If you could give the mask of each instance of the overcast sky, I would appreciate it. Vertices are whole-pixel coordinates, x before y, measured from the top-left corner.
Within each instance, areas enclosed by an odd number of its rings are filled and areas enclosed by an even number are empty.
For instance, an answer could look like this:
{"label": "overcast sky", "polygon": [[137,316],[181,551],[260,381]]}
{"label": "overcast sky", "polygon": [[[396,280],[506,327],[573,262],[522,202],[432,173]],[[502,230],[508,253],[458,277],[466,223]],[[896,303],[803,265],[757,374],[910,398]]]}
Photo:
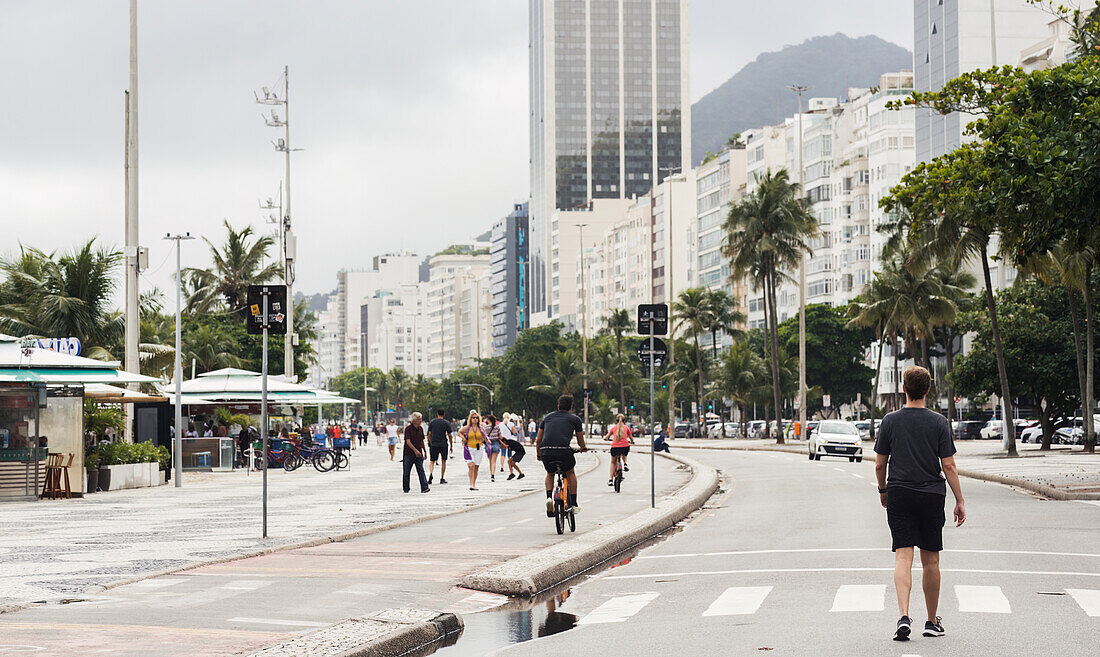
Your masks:
{"label": "overcast sky", "polygon": [[[188,231],[221,242],[223,220],[267,230],[257,199],[276,195],[284,161],[269,142],[282,132],[264,125],[252,92],[279,79],[284,64],[290,65],[292,145],[306,150],[292,156],[293,216],[299,247],[299,291],[314,292],[334,289],[337,269],[367,267],[373,254],[400,249],[426,254],[483,232],[528,194],[527,0],[362,0],[295,2],[288,0],[194,0],[187,2],[142,2],[139,13],[140,239],[152,252],[145,284],[170,289],[174,250],[161,238],[169,231]],[[120,246],[123,232],[123,93],[128,84],[127,0],[0,0],[0,254],[11,254],[20,242],[46,249],[67,249],[93,235]],[[911,49],[911,0],[691,0],[692,100],[704,95],[761,53],[822,34],[877,35]],[[205,266],[209,260],[203,243],[185,245],[184,265]]]}

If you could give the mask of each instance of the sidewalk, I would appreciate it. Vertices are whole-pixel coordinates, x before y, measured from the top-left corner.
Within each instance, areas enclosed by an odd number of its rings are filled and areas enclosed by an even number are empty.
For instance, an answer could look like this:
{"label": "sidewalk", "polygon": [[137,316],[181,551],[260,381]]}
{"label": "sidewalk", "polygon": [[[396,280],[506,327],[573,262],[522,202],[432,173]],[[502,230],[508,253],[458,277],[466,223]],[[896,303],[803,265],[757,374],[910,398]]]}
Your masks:
{"label": "sidewalk", "polygon": [[[1093,454],[1083,453],[1080,447],[1054,446],[1048,451],[1041,451],[1038,444],[1016,444],[1020,455],[1016,458],[1006,457],[998,440],[969,440],[956,442],[956,462],[962,476],[1016,486],[1056,499],[1100,500],[1100,452]],[[788,441],[782,445],[777,445],[774,440],[748,440],[736,438],[720,439],[677,439],[669,443],[671,449],[710,449],[779,451],[806,455],[808,450],[806,441]],[[865,462],[874,462],[870,443],[865,443]]]}
{"label": "sidewalk", "polygon": [[[487,461],[482,470],[478,491],[469,491],[465,464],[459,457],[448,461],[448,485],[434,484],[430,493],[421,494],[413,472],[413,493],[401,493],[401,462],[390,462],[386,448],[370,445],[352,451],[350,469],[320,474],[308,465],[293,473],[273,469],[269,473],[269,539],[261,539],[261,472],[183,473],[183,488],[169,486],[92,494],[84,499],[0,503],[0,609],[35,601],[56,600],[111,583],[297,545],[329,542],[330,538],[361,535],[387,527],[472,508],[541,489],[542,475],[533,456],[522,463],[530,474],[522,481],[508,481],[500,473],[495,483],[489,481]],[[591,466],[588,459],[579,462],[579,471]]]}

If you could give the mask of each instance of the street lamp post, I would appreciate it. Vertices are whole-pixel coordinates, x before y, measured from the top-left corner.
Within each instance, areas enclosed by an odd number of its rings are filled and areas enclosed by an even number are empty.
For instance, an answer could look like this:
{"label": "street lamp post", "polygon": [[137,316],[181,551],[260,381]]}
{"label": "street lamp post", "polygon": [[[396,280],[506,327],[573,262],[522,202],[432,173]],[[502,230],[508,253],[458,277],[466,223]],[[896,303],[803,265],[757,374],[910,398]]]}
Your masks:
{"label": "street lamp post", "polygon": [[[806,433],[806,393],[807,389],[806,372],[806,263],[804,254],[800,254],[799,261],[799,384],[798,399],[799,403],[798,414],[799,427],[802,437]],[[792,85],[787,88],[798,94],[799,101],[798,116],[798,146],[799,150],[798,159],[799,193],[805,194],[804,184],[803,127],[802,95],[811,88],[803,85]],[[777,417],[777,427],[781,426],[781,422]]]}
{"label": "street lamp post", "polygon": [[174,487],[182,487],[182,408],[181,404],[182,382],[181,305],[182,289],[181,266],[181,242],[185,240],[191,240],[195,238],[188,233],[180,234],[167,234],[164,240],[175,240],[177,249],[176,294],[177,298],[175,320],[175,344],[174,367],[175,401],[175,434],[173,444],[173,469],[175,482]]}
{"label": "street lamp post", "polygon": [[[574,224],[579,230],[580,254],[580,303],[583,308],[583,313],[581,317],[582,325],[582,369],[584,390],[587,391],[588,387],[587,335],[587,329],[588,309],[585,279],[586,260],[585,256],[584,229],[589,224],[583,223]],[[587,438],[589,423],[589,400],[587,392],[584,392],[584,401],[583,417],[584,425],[584,434]]]}
{"label": "street lamp post", "polygon": [[667,242],[665,258],[665,272],[666,286],[665,297],[669,304],[670,312],[668,331],[669,336],[668,347],[669,371],[668,385],[669,395],[668,400],[670,437],[675,425],[676,410],[675,405],[675,376],[672,372],[675,364],[675,348],[674,323],[671,314],[671,305],[674,300],[673,271],[673,242],[672,231],[673,207],[672,203],[673,193],[674,174],[680,171],[681,167],[662,167],[658,170],[670,174],[664,179],[669,183],[668,192],[668,200],[665,215]]}

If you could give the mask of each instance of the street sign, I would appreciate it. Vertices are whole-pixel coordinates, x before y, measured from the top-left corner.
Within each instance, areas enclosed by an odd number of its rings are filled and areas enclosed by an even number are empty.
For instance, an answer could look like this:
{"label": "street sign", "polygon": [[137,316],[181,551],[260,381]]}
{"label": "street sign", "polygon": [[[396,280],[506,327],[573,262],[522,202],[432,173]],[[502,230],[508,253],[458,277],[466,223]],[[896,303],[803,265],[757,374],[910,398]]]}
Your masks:
{"label": "street sign", "polygon": [[583,389],[583,397],[588,401],[592,401],[594,393],[594,389],[588,388]]}
{"label": "street sign", "polygon": [[[286,335],[287,289],[285,285],[250,285],[248,289],[247,298],[248,313],[246,326],[248,334],[257,335],[262,334],[265,327],[271,335]],[[266,293],[268,313],[266,319],[263,315],[263,298]]]}
{"label": "street sign", "polygon": [[857,404],[862,403],[862,394],[861,392],[857,392],[857,395],[856,400]]}
{"label": "street sign", "polygon": [[669,351],[665,342],[658,338],[652,339],[653,346],[651,353],[650,348],[650,339],[642,340],[638,347],[637,353],[639,360],[643,365],[648,366],[652,355],[653,367],[662,367]]}
{"label": "street sign", "polygon": [[637,312],[638,318],[638,335],[650,335],[650,321],[653,320],[653,335],[666,335],[668,331],[668,321],[669,313],[667,304],[639,304]]}
{"label": "street sign", "polygon": [[828,394],[824,394],[822,398],[822,402],[824,407],[831,407],[831,396]]}

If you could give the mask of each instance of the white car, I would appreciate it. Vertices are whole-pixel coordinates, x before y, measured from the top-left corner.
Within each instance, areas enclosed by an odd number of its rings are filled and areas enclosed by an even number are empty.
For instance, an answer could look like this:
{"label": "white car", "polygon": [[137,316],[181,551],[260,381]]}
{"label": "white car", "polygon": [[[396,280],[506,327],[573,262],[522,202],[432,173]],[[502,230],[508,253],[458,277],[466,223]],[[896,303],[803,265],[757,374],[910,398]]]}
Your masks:
{"label": "white car", "polygon": [[1024,429],[1020,434],[1020,439],[1022,443],[1038,443],[1042,442],[1043,432],[1042,424],[1036,423],[1035,424]]}
{"label": "white car", "polygon": [[823,420],[811,435],[808,442],[808,455],[810,460],[820,460],[821,456],[832,456],[845,457],[854,462],[862,461],[863,454],[862,441],[859,432],[854,423],[840,420]]}
{"label": "white car", "polygon": [[1000,437],[1003,432],[1003,421],[1000,419],[990,419],[980,431],[980,435],[982,439],[995,439]]}

